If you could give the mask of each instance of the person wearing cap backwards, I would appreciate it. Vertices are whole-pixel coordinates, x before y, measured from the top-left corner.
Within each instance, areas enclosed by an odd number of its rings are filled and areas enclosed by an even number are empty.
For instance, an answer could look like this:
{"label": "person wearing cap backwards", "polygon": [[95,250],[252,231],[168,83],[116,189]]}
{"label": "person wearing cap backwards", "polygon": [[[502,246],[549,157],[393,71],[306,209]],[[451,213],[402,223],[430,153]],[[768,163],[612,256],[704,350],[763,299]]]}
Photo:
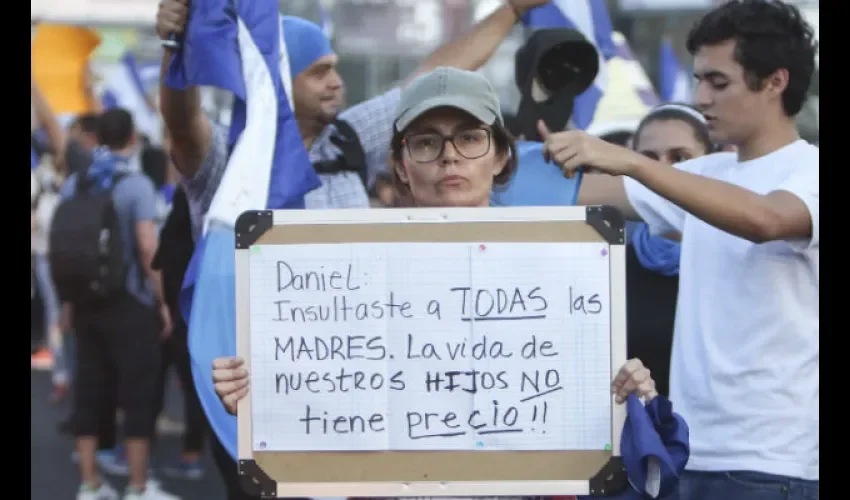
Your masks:
{"label": "person wearing cap backwards", "polygon": [[[445,67],[440,67],[415,79],[401,91],[399,103],[393,120],[390,153],[394,181],[406,205],[421,207],[489,207],[492,188],[508,183],[516,167],[516,152],[513,140],[505,129],[498,98],[489,81],[478,73]],[[628,415],[622,437],[621,447],[631,485],[619,498],[643,498],[641,494],[660,499],[673,489],[678,475],[684,467],[688,452],[687,426],[683,420],[672,412],[672,406],[666,398],[659,396],[649,372],[638,359],[631,359],[621,369],[611,385],[617,404],[628,404]],[[213,365],[213,377],[217,393],[230,413],[236,414],[238,401],[247,396],[249,376],[240,357],[217,358]]]}
{"label": "person wearing cap backwards", "polygon": [[[370,185],[379,171],[386,171],[393,112],[399,99],[398,87],[343,111],[345,85],[337,70],[339,58],[333,51],[329,40],[320,27],[308,20],[284,15],[281,20],[292,81],[294,112],[304,144],[314,165],[335,160],[342,153],[334,143],[340,137],[332,122],[338,118],[348,123],[360,139],[366,157],[367,181]],[[187,192],[192,206],[194,233],[199,234],[203,218],[222,179],[227,163],[228,149],[226,128],[214,126],[201,112],[199,88],[176,90],[161,84],[160,104],[163,117],[172,138],[172,154],[177,168],[186,179]],[[424,60],[414,75],[439,66],[448,66],[475,70],[487,62],[521,17],[530,9],[545,4],[548,0],[508,0],[465,35],[438,48]],[[310,209],[335,208],[369,208],[367,189],[357,172],[343,171],[331,174],[320,173],[321,186],[305,196],[305,208]],[[161,0],[155,26],[159,37],[165,39],[174,34],[180,35],[186,27],[189,0]],[[162,75],[166,74],[173,49],[167,49],[163,58]]]}
{"label": "person wearing cap backwards", "polygon": [[672,166],[578,131],[551,133],[541,126],[545,151],[568,176],[587,165],[607,175],[585,175],[577,197],[579,205],[614,204],[630,219],[646,221],[652,233],[682,232],[679,288],[670,373],[670,396],[691,428],[691,455],[676,498],[683,500],[792,499],[818,498],[819,490],[819,148],[801,139],[793,117],[801,111],[814,72],[817,46],[813,30],[795,6],[780,1],[740,0],[728,2],[706,13],[689,34],[687,48],[693,56],[696,81],[695,103],[706,119],[711,142],[736,146],[737,152],[713,153]]}

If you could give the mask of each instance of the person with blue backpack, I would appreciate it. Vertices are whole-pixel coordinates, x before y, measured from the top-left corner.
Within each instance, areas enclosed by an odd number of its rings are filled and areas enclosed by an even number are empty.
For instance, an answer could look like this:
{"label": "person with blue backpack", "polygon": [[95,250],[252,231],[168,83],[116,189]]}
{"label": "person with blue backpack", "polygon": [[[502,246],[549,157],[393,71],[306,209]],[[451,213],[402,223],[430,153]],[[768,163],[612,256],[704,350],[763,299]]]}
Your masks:
{"label": "person with blue backpack", "polygon": [[[411,206],[430,207],[489,207],[491,193],[509,183],[518,162],[514,142],[506,132],[497,96],[486,78],[477,73],[444,67],[440,67],[415,79],[403,89],[395,121],[390,153],[394,183]],[[630,359],[620,370],[610,386],[616,403],[627,405],[628,416],[622,434],[621,449],[630,485],[614,499],[661,498],[675,488],[679,473],[683,470],[689,451],[687,423],[675,413],[669,400],[658,394],[651,374],[639,359]],[[213,380],[222,403],[230,413],[236,414],[238,401],[248,396],[250,376],[241,358],[228,357],[216,359],[213,364]]]}
{"label": "person with blue backpack", "polygon": [[152,182],[142,173],[133,171],[128,160],[137,145],[132,116],[124,109],[111,109],[98,119],[98,140],[101,146],[94,151],[93,161],[84,171],[71,175],[59,191],[63,200],[56,210],[50,233],[50,265],[66,324],[72,324],[76,342],[76,379],[72,426],[75,436],[82,480],[77,500],[109,500],[118,498],[117,492],[99,476],[96,466],[97,437],[100,433],[102,406],[114,397],[125,416],[123,427],[129,466],[129,483],[123,498],[127,500],[168,499],[174,497],[160,490],[158,484],[148,478],[149,448],[155,425],[154,403],[160,359],[160,340],[170,334],[171,320],[163,295],[159,273],[152,268],[152,260],[158,244],[156,221],[156,195]]}

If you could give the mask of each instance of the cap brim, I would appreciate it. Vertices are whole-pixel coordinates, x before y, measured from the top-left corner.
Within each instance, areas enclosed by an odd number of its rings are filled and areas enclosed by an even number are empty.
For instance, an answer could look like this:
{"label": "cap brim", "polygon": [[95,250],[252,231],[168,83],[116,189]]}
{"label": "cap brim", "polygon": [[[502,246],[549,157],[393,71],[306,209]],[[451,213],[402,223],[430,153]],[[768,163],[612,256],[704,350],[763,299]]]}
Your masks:
{"label": "cap brim", "polygon": [[444,95],[425,100],[406,110],[396,119],[395,126],[396,131],[401,132],[416,120],[429,111],[439,108],[446,107],[454,108],[469,114],[483,123],[491,126],[497,119],[497,114],[486,107],[470,103],[468,99],[463,96]]}

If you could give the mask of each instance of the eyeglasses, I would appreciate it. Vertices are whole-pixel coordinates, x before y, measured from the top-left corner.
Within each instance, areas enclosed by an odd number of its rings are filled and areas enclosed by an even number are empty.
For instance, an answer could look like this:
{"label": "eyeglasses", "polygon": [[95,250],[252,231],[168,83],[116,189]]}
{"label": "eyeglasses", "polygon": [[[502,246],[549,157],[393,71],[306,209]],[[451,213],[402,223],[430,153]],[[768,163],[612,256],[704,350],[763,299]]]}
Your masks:
{"label": "eyeglasses", "polygon": [[491,131],[487,128],[474,128],[458,131],[451,135],[444,135],[437,133],[430,133],[412,134],[403,139],[403,143],[406,147],[412,160],[419,163],[428,163],[436,160],[442,156],[447,141],[451,142],[458,154],[467,159],[477,159],[487,154],[490,148],[491,138]]}

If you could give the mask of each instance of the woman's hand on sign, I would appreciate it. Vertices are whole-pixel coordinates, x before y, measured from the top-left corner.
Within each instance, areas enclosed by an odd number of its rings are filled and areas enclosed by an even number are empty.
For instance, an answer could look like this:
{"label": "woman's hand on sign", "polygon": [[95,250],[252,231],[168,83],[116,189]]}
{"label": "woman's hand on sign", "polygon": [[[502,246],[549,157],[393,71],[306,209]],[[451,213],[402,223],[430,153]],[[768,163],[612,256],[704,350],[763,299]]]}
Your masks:
{"label": "woman's hand on sign", "polygon": [[213,361],[213,368],[212,373],[215,390],[224,405],[229,413],[236,415],[238,402],[248,394],[249,386],[249,375],[247,370],[243,368],[244,362],[240,357],[227,357],[225,358],[218,358]]}
{"label": "woman's hand on sign", "polygon": [[653,400],[658,394],[656,390],[655,382],[651,376],[650,370],[644,366],[640,359],[635,358],[628,361],[620,370],[612,383],[612,391],[615,395],[616,403],[624,403],[630,393],[634,393],[647,403]]}

